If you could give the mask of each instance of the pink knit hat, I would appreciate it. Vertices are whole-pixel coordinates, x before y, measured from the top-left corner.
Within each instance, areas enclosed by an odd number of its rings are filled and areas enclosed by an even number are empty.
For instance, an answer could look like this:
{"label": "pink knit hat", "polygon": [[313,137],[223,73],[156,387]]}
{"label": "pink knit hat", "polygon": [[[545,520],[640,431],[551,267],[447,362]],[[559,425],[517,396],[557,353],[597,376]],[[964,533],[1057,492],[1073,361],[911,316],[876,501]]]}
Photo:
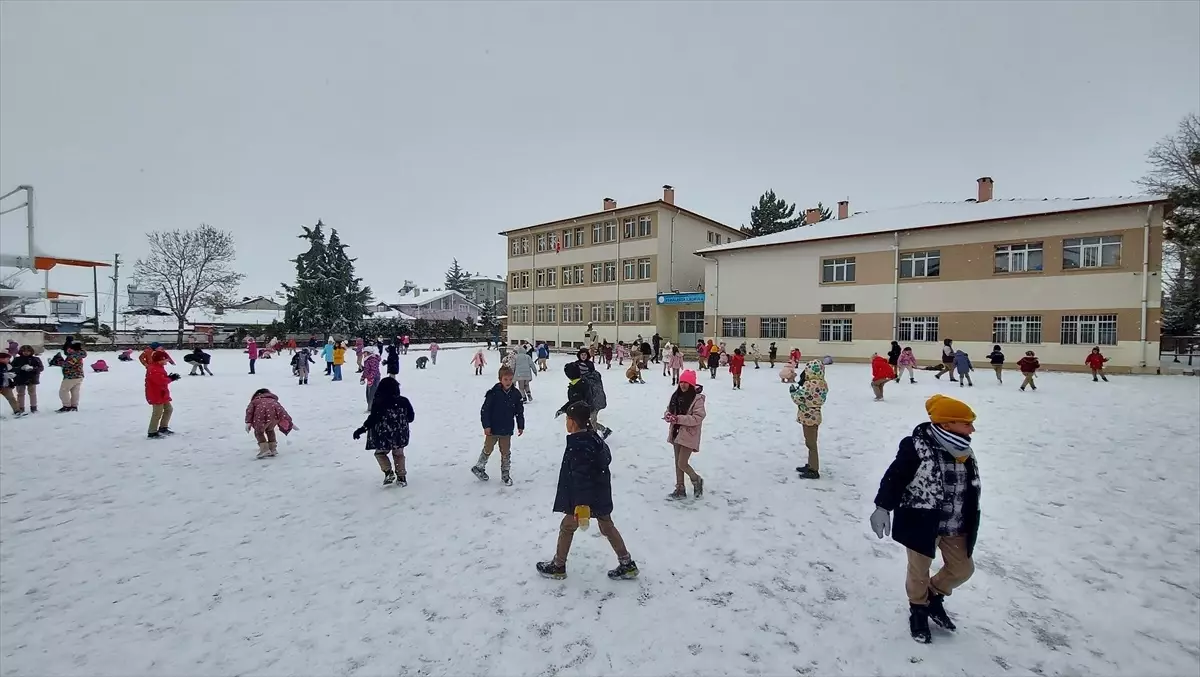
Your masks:
{"label": "pink knit hat", "polygon": [[679,383],[687,383],[695,387],[697,383],[697,376],[695,371],[691,370],[684,370],[679,377]]}

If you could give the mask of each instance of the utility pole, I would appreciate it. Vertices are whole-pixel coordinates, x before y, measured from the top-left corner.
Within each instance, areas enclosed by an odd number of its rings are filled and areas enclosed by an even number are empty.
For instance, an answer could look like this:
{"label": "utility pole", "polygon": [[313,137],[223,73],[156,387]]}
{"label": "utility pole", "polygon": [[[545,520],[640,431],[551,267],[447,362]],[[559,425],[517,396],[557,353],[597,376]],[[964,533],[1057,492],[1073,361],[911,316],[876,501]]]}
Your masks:
{"label": "utility pole", "polygon": [[99,318],[99,306],[98,283],[98,275],[96,267],[93,265],[93,283],[94,305],[94,328],[97,334],[99,334],[100,323]]}
{"label": "utility pole", "polygon": [[114,346],[116,342],[117,322],[118,290],[119,268],[120,260],[119,253],[115,255],[114,261],[113,290],[113,313],[112,336]]}

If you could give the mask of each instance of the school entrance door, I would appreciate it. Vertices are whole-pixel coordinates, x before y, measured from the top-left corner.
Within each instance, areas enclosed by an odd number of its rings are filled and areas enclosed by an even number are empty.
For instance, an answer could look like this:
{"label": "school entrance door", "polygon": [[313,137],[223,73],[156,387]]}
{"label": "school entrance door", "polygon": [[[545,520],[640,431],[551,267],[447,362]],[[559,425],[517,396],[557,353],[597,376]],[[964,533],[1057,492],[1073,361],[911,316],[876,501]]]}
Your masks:
{"label": "school entrance door", "polygon": [[678,345],[683,349],[694,347],[699,340],[704,337],[704,311],[679,311],[678,316]]}

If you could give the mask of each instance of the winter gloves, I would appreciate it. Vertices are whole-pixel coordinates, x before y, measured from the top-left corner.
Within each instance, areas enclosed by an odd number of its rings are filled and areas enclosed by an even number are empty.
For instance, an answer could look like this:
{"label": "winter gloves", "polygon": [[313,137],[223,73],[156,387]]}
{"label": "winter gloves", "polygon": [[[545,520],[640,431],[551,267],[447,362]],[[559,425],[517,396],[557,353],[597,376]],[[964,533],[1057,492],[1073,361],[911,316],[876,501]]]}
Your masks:
{"label": "winter gloves", "polygon": [[870,518],[870,524],[872,529],[879,539],[891,534],[891,518],[889,512],[880,507],[876,507]]}
{"label": "winter gloves", "polygon": [[574,515],[578,521],[578,530],[583,531],[587,530],[589,528],[590,520],[590,506],[575,506]]}
{"label": "winter gloves", "polygon": [[180,374],[176,373],[171,373],[168,377],[170,381],[174,382],[175,381],[179,380],[181,378]]}
{"label": "winter gloves", "polygon": [[353,439],[358,440],[366,432],[366,428],[360,427],[353,432]]}

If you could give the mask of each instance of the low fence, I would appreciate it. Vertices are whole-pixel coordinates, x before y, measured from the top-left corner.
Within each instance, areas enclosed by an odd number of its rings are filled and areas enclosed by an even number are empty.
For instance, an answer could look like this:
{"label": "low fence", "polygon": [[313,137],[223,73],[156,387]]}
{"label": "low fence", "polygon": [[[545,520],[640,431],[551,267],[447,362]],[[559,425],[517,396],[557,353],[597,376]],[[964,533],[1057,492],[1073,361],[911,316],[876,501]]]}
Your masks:
{"label": "low fence", "polygon": [[1159,343],[1160,357],[1160,371],[1173,372],[1187,372],[1196,373],[1200,368],[1200,336],[1162,336]]}

